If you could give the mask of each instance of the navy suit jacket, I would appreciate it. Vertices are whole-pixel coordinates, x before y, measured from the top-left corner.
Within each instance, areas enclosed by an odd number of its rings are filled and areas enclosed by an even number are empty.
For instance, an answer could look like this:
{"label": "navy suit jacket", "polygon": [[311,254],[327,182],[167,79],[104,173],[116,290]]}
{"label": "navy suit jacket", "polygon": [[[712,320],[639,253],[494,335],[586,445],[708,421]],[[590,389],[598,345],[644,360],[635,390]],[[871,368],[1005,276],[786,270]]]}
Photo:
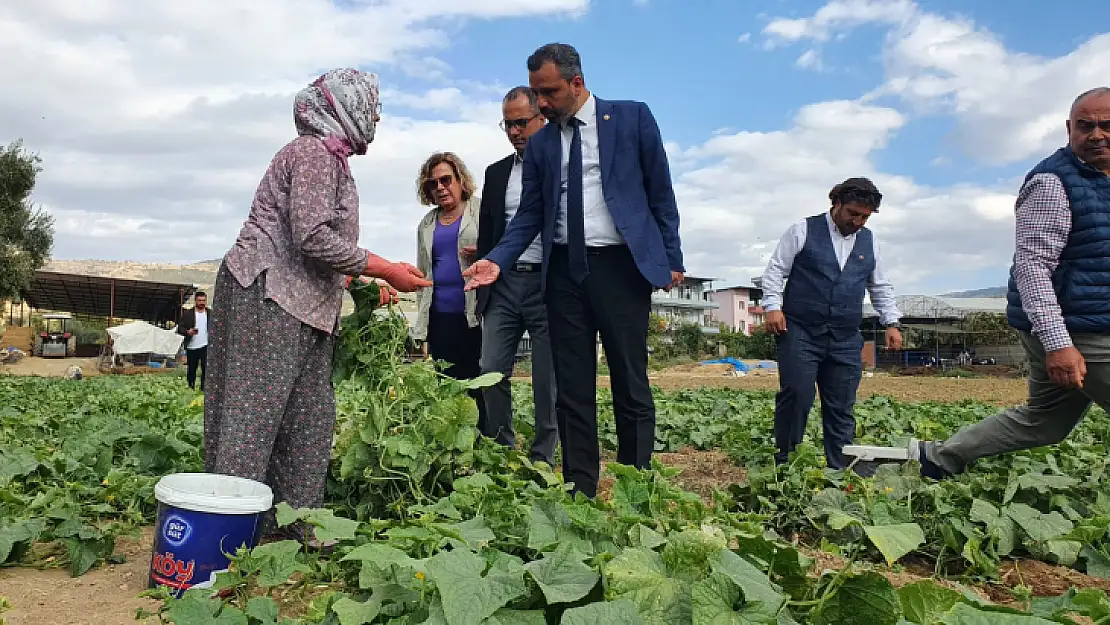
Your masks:
{"label": "navy suit jacket", "polygon": [[[658,125],[646,104],[633,101],[608,101],[595,97],[603,194],[614,224],[629,248],[642,275],[657,289],[670,285],[672,271],[684,272],[679,232],[679,217],[667,159]],[[504,270],[512,266],[537,235],[542,233],[544,273],[542,284],[546,289],[546,274],[555,233],[556,215],[560,205],[562,149],[559,123],[549,123],[530,138],[525,152],[522,170],[523,187],[520,206],[499,243],[485,256]]]}

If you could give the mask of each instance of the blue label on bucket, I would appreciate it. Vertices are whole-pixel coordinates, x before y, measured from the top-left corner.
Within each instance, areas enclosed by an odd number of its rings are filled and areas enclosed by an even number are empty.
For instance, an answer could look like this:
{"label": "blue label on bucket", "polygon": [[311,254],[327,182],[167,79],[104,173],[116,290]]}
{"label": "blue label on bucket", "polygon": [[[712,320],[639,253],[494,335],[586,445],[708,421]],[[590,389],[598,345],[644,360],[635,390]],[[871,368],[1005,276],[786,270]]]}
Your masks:
{"label": "blue label on bucket", "polygon": [[175,547],[180,547],[187,541],[193,529],[186,520],[177,515],[171,515],[167,519],[163,527],[162,535],[169,544]]}
{"label": "blue label on bucket", "polygon": [[178,595],[191,587],[209,585],[213,580],[214,574],[228,569],[229,561],[224,552],[233,553],[241,546],[253,547],[256,543],[263,514],[222,514],[199,512],[159,504],[155,538],[150,565],[150,586],[160,585],[168,587]]}

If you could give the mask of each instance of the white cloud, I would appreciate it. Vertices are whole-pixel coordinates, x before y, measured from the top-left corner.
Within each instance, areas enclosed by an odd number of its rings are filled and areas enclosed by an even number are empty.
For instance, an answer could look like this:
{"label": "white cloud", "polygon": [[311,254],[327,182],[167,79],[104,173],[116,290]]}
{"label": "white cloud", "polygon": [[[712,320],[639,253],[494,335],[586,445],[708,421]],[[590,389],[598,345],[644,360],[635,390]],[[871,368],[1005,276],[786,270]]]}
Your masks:
{"label": "white cloud", "polygon": [[[576,17],[588,9],[588,0],[460,0],[357,2],[341,9],[329,0],[270,0],[263,6],[250,0],[195,0],[187,3],[90,0],[77,12],[64,0],[0,4],[0,57],[20,61],[0,63],[0,82],[21,87],[0,91],[0,143],[20,137],[45,160],[35,198],[57,217],[56,255],[63,258],[100,257],[179,261],[218,257],[231,245],[246,215],[256,186],[274,152],[295,135],[291,118],[291,96],[320,72],[334,66],[360,66],[382,74],[384,110],[378,136],[367,156],[351,159],[361,195],[363,243],[390,257],[411,258],[414,223],[423,212],[414,200],[413,179],[420,161],[436,149],[454,149],[470,163],[479,179],[485,165],[507,153],[509,145],[495,124],[501,87],[446,81],[452,68],[437,56],[451,38],[444,25],[461,19],[560,15]],[[419,93],[401,93],[389,78],[397,73],[439,81],[441,86]],[[409,120],[397,113],[406,109],[438,117],[443,121]]]}
{"label": "white cloud", "polygon": [[738,38],[738,43],[746,43],[750,41],[751,37],[751,32],[746,32],[741,34]]}
{"label": "white cloud", "polygon": [[[415,224],[424,211],[415,200],[415,174],[420,161],[435,149],[459,152],[480,180],[483,168],[509,151],[504,135],[496,128],[500,96],[509,86],[457,80],[445,49],[464,19],[558,15],[572,19],[590,8],[588,0],[459,0],[358,2],[342,10],[327,0],[270,0],[263,11],[250,0],[195,0],[186,4],[91,0],[78,13],[61,0],[0,4],[0,58],[20,60],[0,64],[0,82],[20,87],[0,91],[0,144],[20,136],[45,159],[36,198],[58,218],[57,256],[189,261],[220,256],[234,240],[268,160],[292,136],[291,95],[325,68],[358,65],[377,71],[383,76],[384,118],[368,155],[351,159],[361,198],[362,243],[387,257],[412,260]],[[876,158],[896,134],[921,114],[953,115],[959,126],[956,140],[973,157],[991,164],[1026,159],[1061,143],[1065,109],[1077,92],[1106,80],[1096,72],[1110,65],[1110,36],[1096,37],[1064,57],[1046,60],[1008,50],[996,36],[968,21],[926,13],[910,1],[836,0],[809,17],[769,22],[764,45],[808,44],[798,63],[813,69],[853,27],[867,23],[885,24],[884,71],[874,90],[857,98],[807,104],[783,130],[750,132],[737,120],[692,144],[678,145],[664,127],[681,213],[688,270],[741,282],[759,274],[783,230],[794,220],[826,210],[828,188],[848,176],[871,176],[885,194],[883,208],[871,221],[902,293],[941,275],[955,289],[971,271],[1005,267],[1012,252],[1012,203],[1018,180],[935,188],[882,170]],[[396,75],[428,81],[422,90],[400,88]]]}
{"label": "white cloud", "polygon": [[813,16],[805,18],[780,18],[770,21],[763,31],[772,43],[784,43],[807,39],[826,42],[835,29],[843,29],[870,22],[900,23],[916,13],[916,5],[910,0],[834,0],[819,9]]}
{"label": "white cloud", "polygon": [[821,70],[822,68],[822,63],[820,53],[815,49],[809,49],[799,56],[795,63],[797,67],[804,69]]}
{"label": "white cloud", "polygon": [[912,0],[833,0],[810,17],[774,19],[763,29],[769,43],[779,44],[807,40],[823,42],[863,24],[883,24],[890,28],[884,47],[885,78],[865,100],[894,95],[909,104],[916,112],[954,115],[958,123],[957,142],[969,155],[990,164],[1005,164],[1027,160],[1065,142],[1064,123],[1072,98],[1090,88],[1107,84],[1106,68],[1110,66],[1110,33],[1098,35],[1061,58],[1044,58],[1008,49],[996,35],[967,18],[929,13]]}

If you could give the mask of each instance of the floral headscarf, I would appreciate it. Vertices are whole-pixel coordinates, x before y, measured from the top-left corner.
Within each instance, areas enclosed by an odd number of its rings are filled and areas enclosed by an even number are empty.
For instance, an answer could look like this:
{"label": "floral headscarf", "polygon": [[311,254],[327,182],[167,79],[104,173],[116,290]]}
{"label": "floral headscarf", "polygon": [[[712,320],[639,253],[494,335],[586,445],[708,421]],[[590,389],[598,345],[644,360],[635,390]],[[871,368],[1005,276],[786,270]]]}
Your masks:
{"label": "floral headscarf", "polygon": [[336,69],[327,72],[297,94],[294,103],[294,120],[299,135],[315,136],[321,138],[329,151],[336,155],[347,169],[347,157],[353,154],[365,154],[369,143],[374,139],[376,123],[375,118],[379,105],[379,87],[377,75],[353,69]]}

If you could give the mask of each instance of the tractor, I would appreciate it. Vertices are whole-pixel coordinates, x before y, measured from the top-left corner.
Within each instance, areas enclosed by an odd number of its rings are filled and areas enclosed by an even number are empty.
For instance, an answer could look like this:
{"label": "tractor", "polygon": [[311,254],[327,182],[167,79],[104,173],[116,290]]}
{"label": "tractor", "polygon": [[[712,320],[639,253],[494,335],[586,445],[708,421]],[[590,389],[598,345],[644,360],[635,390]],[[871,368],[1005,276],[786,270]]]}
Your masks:
{"label": "tractor", "polygon": [[44,358],[65,358],[75,355],[70,347],[72,335],[69,326],[73,316],[66,314],[45,314],[43,318],[45,328],[39,335],[39,355]]}

